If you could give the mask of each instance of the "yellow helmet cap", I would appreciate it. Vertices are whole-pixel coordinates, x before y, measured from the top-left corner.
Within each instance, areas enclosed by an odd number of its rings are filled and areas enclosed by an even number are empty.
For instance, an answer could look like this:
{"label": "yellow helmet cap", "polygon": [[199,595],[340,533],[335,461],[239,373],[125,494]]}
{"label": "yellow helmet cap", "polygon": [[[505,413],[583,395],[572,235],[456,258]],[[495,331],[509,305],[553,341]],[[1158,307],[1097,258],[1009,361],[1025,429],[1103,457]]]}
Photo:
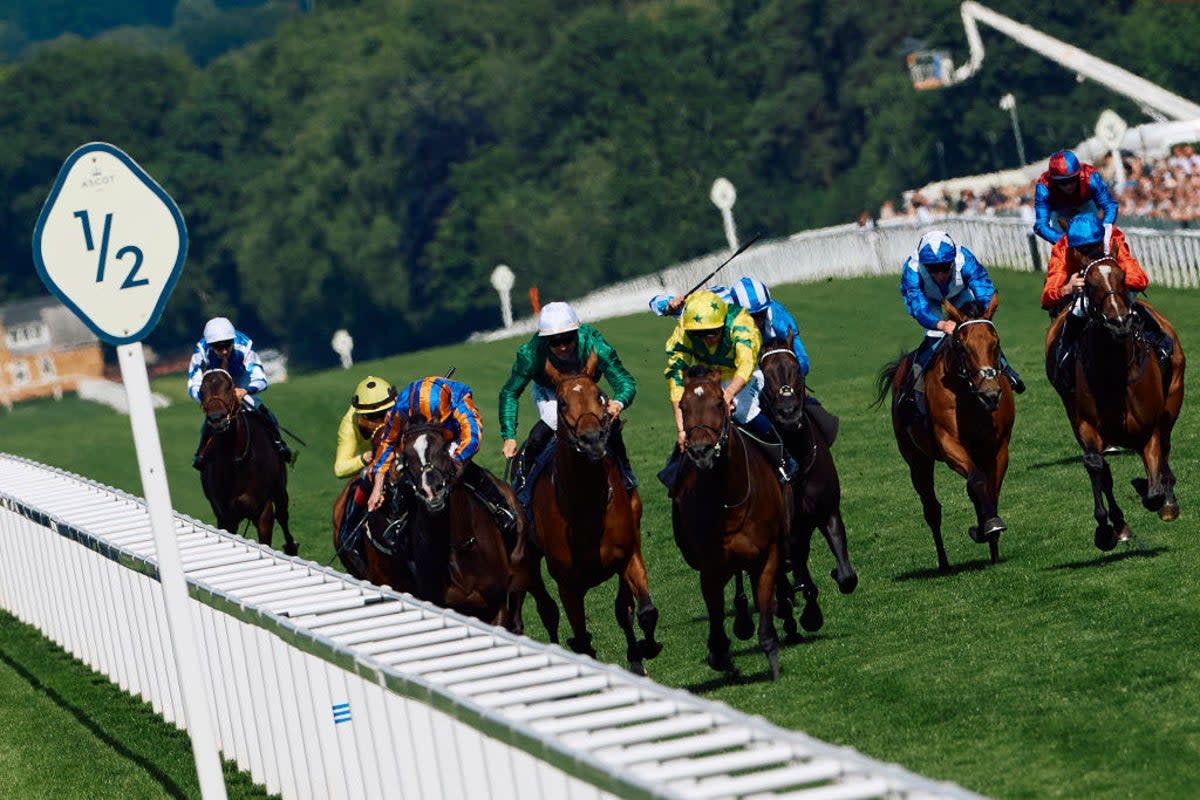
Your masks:
{"label": "yellow helmet cap", "polygon": [[390,405],[395,399],[397,392],[393,385],[384,379],[373,376],[368,376],[357,384],[352,401],[353,408],[357,411],[369,413],[378,411]]}
{"label": "yellow helmet cap", "polygon": [[714,293],[707,290],[701,290],[689,296],[684,305],[681,317],[684,330],[688,331],[712,329],[724,327],[727,310],[727,303]]}

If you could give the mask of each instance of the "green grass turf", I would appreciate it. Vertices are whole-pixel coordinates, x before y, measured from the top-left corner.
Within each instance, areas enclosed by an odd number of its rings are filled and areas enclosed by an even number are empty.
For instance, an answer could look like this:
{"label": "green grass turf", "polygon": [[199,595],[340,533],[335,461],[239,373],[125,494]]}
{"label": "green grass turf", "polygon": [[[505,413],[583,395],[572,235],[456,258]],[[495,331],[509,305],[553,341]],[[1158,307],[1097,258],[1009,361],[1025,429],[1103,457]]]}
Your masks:
{"label": "green grass turf", "polygon": [[[851,558],[862,578],[855,594],[841,597],[828,575],[833,559],[818,536],[812,558],[826,617],[824,629],[782,652],[783,677],[777,685],[766,680],[766,660],[752,643],[735,642],[734,655],[742,676],[730,681],[702,665],[707,630],[696,574],[685,565],[673,542],[666,493],[654,478],[675,438],[661,371],[669,321],[646,314],[598,323],[641,385],[638,399],[628,411],[627,441],[645,498],[644,550],[666,649],[649,667],[653,678],[928,775],[998,797],[1185,797],[1200,784],[1200,677],[1196,530],[1196,428],[1187,404],[1175,431],[1173,460],[1183,517],[1168,525],[1142,509],[1128,481],[1143,474],[1139,457],[1128,452],[1110,458],[1117,492],[1138,539],[1106,555],[1093,547],[1090,487],[1062,408],[1042,371],[1042,340],[1048,319],[1038,307],[1040,276],[996,270],[1001,301],[996,320],[1006,352],[1031,388],[1019,398],[1010,465],[999,509],[1010,527],[1000,541],[1001,563],[991,566],[986,549],[965,536],[973,516],[962,479],[940,466],[937,474],[951,574],[937,574],[934,548],[892,436],[886,409],[871,408],[879,367],[919,342],[920,331],[902,309],[895,276],[777,287],[777,296],[795,313],[812,361],[811,388],[843,422],[834,452],[841,474]],[[291,479],[293,525],[303,556],[324,563],[331,559],[330,505],[341,487],[330,472],[337,424],[357,381],[369,371],[399,383],[457,366],[456,377],[472,385],[486,425],[480,464],[501,470],[495,400],[519,340],[453,346],[297,377],[263,396],[284,425],[308,441]],[[115,412],[71,398],[22,404],[4,418],[1,448],[141,494],[128,421]],[[174,506],[203,520],[213,519],[190,463],[201,418],[178,375],[153,383],[176,402],[158,414]],[[612,582],[588,595],[590,624],[600,658],[620,662],[625,648],[612,616]],[[1184,344],[1196,341],[1198,292],[1155,288],[1149,298],[1176,323]],[[521,405],[522,434],[536,419],[527,395]],[[526,616],[532,636],[545,639],[529,604]]]}

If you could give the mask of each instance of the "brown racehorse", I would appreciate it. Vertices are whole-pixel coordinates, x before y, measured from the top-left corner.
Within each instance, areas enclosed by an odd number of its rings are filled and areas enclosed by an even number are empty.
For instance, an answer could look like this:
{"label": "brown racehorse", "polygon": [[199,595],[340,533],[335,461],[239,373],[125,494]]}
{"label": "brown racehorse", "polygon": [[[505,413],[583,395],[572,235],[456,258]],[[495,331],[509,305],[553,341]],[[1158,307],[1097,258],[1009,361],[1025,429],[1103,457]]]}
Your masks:
{"label": "brown racehorse", "polygon": [[[557,641],[558,610],[542,582],[537,550],[529,545],[523,515],[517,514],[517,528],[510,548],[490,511],[461,480],[461,469],[450,455],[450,433],[440,424],[412,418],[406,422],[401,438],[395,474],[387,477],[392,485],[381,508],[368,514],[363,525],[363,555],[365,579],[411,593],[417,597],[522,634],[521,606],[526,592],[533,593],[551,641]],[[509,488],[481,469],[484,479],[495,481],[512,506],[517,506]],[[344,503],[335,507],[335,543],[341,522],[337,509],[344,509]],[[388,531],[397,526],[405,529],[397,537],[389,537]],[[403,510],[397,517],[395,499],[402,499]]]}
{"label": "brown racehorse", "polygon": [[[531,502],[534,528],[551,576],[555,579],[574,636],[567,641],[573,651],[595,657],[587,627],[584,605],[585,592],[619,575],[614,609],[617,620],[625,635],[630,671],[645,676],[644,660],[656,657],[663,645],[654,639],[658,613],[650,594],[641,549],[640,523],[642,506],[638,490],[627,491],[608,443],[614,419],[608,415],[607,400],[596,383],[597,355],[592,353],[582,373],[566,374],[547,362],[544,369],[556,388],[558,421],[553,454],[534,484]],[[638,642],[633,627],[634,614],[645,638]]]}
{"label": "brown racehorse", "polygon": [[688,565],[698,571],[709,622],[707,664],[718,671],[734,671],[729,640],[724,628],[724,588],[737,571],[748,571],[759,617],[758,641],[769,661],[771,677],[776,681],[780,673],[777,636],[774,625],[776,582],[780,564],[780,548],[788,526],[784,493],[772,464],[761,448],[750,443],[734,424],[720,384],[720,372],[696,366],[687,371],[680,405],[685,435],[680,467],[672,497],[672,519],[675,540]]}
{"label": "brown racehorse", "polygon": [[911,481],[922,502],[924,517],[934,537],[940,571],[950,569],[941,534],[942,509],[934,489],[934,465],[941,460],[966,479],[968,495],[975,508],[977,520],[967,533],[974,541],[989,544],[992,564],[998,561],[998,537],[1007,527],[998,512],[999,497],[1009,458],[1008,447],[1015,416],[1012,388],[1000,371],[999,335],[991,320],[999,300],[996,293],[980,317],[970,319],[949,303],[944,304],[948,318],[956,323],[955,331],[940,345],[923,377],[929,418],[905,424],[897,413],[899,389],[911,364],[911,354],[885,367],[880,375],[877,403],[881,403],[891,387],[893,429],[901,453],[909,467]]}
{"label": "brown racehorse", "polygon": [[205,451],[204,465],[201,474],[202,487],[216,517],[218,527],[235,534],[242,520],[248,520],[255,526],[260,543],[271,546],[274,523],[277,519],[285,536],[284,553],[295,556],[299,548],[289,529],[287,466],[273,445],[265,423],[256,413],[249,413],[236,397],[233,379],[225,369],[212,369],[203,374],[199,391],[201,406],[211,432]]}
{"label": "brown racehorse", "polygon": [[[1080,333],[1072,385],[1055,384],[1084,455],[1083,460],[1091,481],[1097,525],[1094,538],[1096,546],[1106,552],[1133,535],[1113,494],[1112,474],[1102,454],[1105,445],[1116,445],[1140,452],[1148,479],[1133,481],[1147,509],[1156,511],[1162,520],[1176,520],[1180,508],[1173,490],[1175,479],[1168,462],[1172,430],[1183,403],[1185,357],[1173,326],[1145,301],[1138,301],[1172,340],[1173,349],[1167,370],[1163,369],[1150,343],[1141,335],[1142,323],[1131,306],[1123,271],[1112,258],[1105,257],[1083,266],[1086,321]],[[1054,383],[1056,340],[1071,312],[1067,309],[1052,323],[1046,338],[1047,371]]]}
{"label": "brown racehorse", "polygon": [[808,567],[812,533],[819,527],[837,563],[831,574],[843,594],[849,594],[857,587],[858,577],[849,560],[846,533],[840,510],[840,481],[827,436],[830,432],[822,431],[806,408],[807,392],[804,376],[793,348],[794,336],[787,339],[770,339],[763,343],[759,363],[765,381],[759,401],[786,446],[798,463],[798,469],[791,480],[795,500],[788,548],[792,567],[797,577],[797,587],[806,601],[800,623],[809,631],[819,630],[824,621],[818,601],[818,589]]}

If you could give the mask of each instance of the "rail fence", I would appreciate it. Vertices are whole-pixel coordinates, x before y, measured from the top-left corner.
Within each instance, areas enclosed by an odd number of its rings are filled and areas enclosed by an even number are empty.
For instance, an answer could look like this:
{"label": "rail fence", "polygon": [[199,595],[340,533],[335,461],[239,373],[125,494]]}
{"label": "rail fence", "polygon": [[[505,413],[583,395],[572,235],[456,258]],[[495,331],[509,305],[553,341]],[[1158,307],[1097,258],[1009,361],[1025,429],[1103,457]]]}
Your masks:
{"label": "rail fence", "polygon": [[[960,244],[967,246],[985,265],[1025,271],[1043,269],[1049,258],[1050,246],[1039,238],[1030,236],[1029,225],[1016,218],[952,216],[925,225],[903,222],[866,229],[853,224],[797,233],[789,238],[762,242],[749,248],[713,280],[727,284],[741,275],[753,275],[770,286],[828,279],[895,274],[898,283],[901,264],[915,249],[922,231],[936,228],[946,230]],[[721,251],[644,276],[618,283],[571,301],[582,319],[589,322],[648,310],[647,301],[660,292],[676,293],[690,289],[730,255]],[[1131,228],[1124,231],[1135,255],[1139,259],[1154,286],[1174,288],[1200,288],[1200,232]],[[537,328],[535,318],[518,319],[512,327],[474,334],[472,340],[491,341],[531,333]],[[544,300],[562,299],[545,295]]]}

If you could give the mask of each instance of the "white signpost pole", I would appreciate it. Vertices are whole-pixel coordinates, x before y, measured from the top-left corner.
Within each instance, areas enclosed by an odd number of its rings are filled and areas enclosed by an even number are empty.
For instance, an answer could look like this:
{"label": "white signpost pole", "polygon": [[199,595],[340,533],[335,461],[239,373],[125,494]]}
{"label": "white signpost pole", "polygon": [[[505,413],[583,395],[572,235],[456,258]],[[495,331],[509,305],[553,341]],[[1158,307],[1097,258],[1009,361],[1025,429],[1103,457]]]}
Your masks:
{"label": "white signpost pole", "polygon": [[719,177],[713,183],[710,192],[710,199],[721,212],[723,221],[724,231],[731,251],[736,252],[739,248],[739,244],[733,217],[732,209],[736,201],[736,190],[732,183],[724,177]]}
{"label": "white signpost pole", "polygon": [[513,318],[511,296],[511,291],[515,283],[515,276],[511,269],[505,264],[498,264],[491,274],[491,282],[494,288],[498,293],[500,301],[503,325],[506,329],[513,326]]}
{"label": "white signpost pole", "polygon": [[94,142],[78,148],[64,164],[39,217],[33,238],[34,263],[45,285],[99,337],[117,348],[143,490],[156,546],[157,564],[184,710],[203,800],[225,800],[227,794],[208,704],[206,686],[193,627],[187,585],[175,535],[172,507],[141,341],[156,324],[186,260],[187,236],[183,218],[173,200],[126,154],[108,143]]}

